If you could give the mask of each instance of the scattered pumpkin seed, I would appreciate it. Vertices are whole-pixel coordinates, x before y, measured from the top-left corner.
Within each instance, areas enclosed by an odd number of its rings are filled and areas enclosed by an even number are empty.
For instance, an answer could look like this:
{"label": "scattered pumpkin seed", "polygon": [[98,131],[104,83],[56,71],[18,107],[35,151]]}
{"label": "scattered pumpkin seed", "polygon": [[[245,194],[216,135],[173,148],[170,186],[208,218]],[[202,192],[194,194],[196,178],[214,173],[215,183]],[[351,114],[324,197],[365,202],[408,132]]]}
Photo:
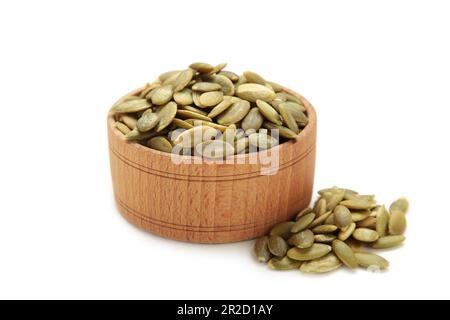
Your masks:
{"label": "scattered pumpkin seed", "polygon": [[348,267],[352,269],[356,268],[358,265],[356,258],[353,251],[345,242],[338,240],[334,240],[332,244],[332,247],[334,252],[339,259]]}
{"label": "scattered pumpkin seed", "polygon": [[373,230],[366,228],[356,228],[352,235],[357,240],[364,242],[374,242],[379,239],[379,236],[377,232]]}
{"label": "scattered pumpkin seed", "polygon": [[365,268],[373,267],[373,266],[377,267],[381,269],[385,269],[389,267],[389,263],[387,260],[380,256],[372,253],[364,252],[355,252],[355,255],[358,265]]}
{"label": "scattered pumpkin seed", "polygon": [[331,272],[339,268],[342,264],[335,254],[330,253],[322,257],[314,260],[303,262],[300,268],[300,271],[307,273],[319,274]]}
{"label": "scattered pumpkin seed", "polygon": [[171,153],[172,149],[172,145],[166,138],[161,136],[151,138],[148,142],[148,145],[150,148],[164,152]]}
{"label": "scattered pumpkin seed", "polygon": [[268,241],[269,237],[265,236],[258,239],[255,244],[254,249],[256,256],[259,262],[268,262],[271,258],[271,254],[268,248]]}
{"label": "scattered pumpkin seed", "polygon": [[292,234],[293,233],[296,233],[301,231],[309,227],[309,226],[314,220],[316,215],[314,214],[316,213],[309,213],[303,216],[295,222],[291,229]]}
{"label": "scattered pumpkin seed", "polygon": [[326,255],[331,252],[332,249],[331,246],[325,244],[315,243],[309,248],[304,249],[298,248],[295,247],[288,250],[287,255],[290,258],[294,260],[301,261],[307,261],[317,259],[322,257]]}
{"label": "scattered pumpkin seed", "polygon": [[288,244],[289,244],[298,248],[308,248],[312,246],[314,242],[314,233],[310,230],[308,229],[292,235],[288,240]]}
{"label": "scattered pumpkin seed", "polygon": [[140,132],[147,132],[154,128],[158,123],[160,120],[159,116],[157,114],[153,113],[151,109],[150,109],[146,111],[145,111],[141,117],[139,119],[136,124],[136,126]]}
{"label": "scattered pumpkin seed", "polygon": [[288,249],[288,246],[285,240],[280,236],[270,236],[268,242],[268,246],[269,250],[274,256],[281,257],[285,256]]}
{"label": "scattered pumpkin seed", "polygon": [[300,261],[293,260],[286,256],[281,258],[277,257],[272,258],[268,263],[268,265],[271,269],[276,270],[287,270],[298,269],[302,264],[302,262]]}
{"label": "scattered pumpkin seed", "polygon": [[377,241],[372,244],[372,248],[377,249],[383,249],[395,247],[400,245],[404,242],[405,238],[405,236],[401,235],[390,235],[392,236],[388,236],[380,238]]}

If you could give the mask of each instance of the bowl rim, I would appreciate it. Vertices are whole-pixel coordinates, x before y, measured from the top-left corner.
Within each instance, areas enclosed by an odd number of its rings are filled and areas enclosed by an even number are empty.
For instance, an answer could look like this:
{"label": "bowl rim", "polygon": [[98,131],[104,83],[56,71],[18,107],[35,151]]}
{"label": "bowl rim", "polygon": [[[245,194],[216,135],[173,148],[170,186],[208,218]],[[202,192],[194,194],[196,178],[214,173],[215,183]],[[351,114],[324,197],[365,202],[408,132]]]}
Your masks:
{"label": "bowl rim", "polygon": [[[283,87],[283,91],[299,98],[305,106],[307,115],[309,120],[308,123],[303,130],[299,133],[295,139],[291,139],[272,148],[266,150],[262,150],[257,152],[234,155],[226,158],[221,165],[226,164],[227,160],[226,159],[241,160],[246,159],[251,156],[258,156],[260,153],[269,151],[270,152],[276,151],[280,153],[285,149],[297,143],[305,141],[304,137],[310,134],[312,130],[315,130],[317,123],[317,117],[315,109],[307,99],[298,93],[288,88]],[[181,160],[188,160],[193,161],[196,159],[201,159],[203,164],[208,162],[201,157],[189,155],[180,155],[164,152],[147,147],[133,141],[129,141],[125,139],[124,135],[117,130],[115,130],[115,125],[116,121],[114,118],[114,113],[109,111],[107,116],[108,122],[108,129],[131,148],[135,148],[139,152],[145,152],[164,157],[171,158],[175,157]],[[124,97],[131,95],[138,95],[144,88],[142,87],[132,91],[118,100],[113,105],[119,101]]]}

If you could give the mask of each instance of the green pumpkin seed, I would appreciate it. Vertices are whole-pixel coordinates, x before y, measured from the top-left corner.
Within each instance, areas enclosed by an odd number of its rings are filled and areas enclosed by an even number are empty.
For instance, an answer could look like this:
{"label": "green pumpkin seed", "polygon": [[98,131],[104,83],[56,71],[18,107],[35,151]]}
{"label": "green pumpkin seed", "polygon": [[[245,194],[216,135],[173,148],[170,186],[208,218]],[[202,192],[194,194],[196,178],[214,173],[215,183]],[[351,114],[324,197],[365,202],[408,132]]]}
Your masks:
{"label": "green pumpkin seed", "polygon": [[137,123],[137,119],[136,118],[126,114],[122,115],[121,114],[120,121],[123,123],[130,129],[132,130],[136,128]]}
{"label": "green pumpkin seed", "polygon": [[314,213],[310,213],[305,215],[295,222],[291,229],[292,234],[293,233],[296,233],[302,231],[307,228],[308,228],[315,218],[316,215]]}
{"label": "green pumpkin seed", "polygon": [[192,86],[192,90],[196,91],[205,92],[216,91],[221,90],[222,86],[217,83],[207,82],[200,82],[198,83],[197,83]]}
{"label": "green pumpkin seed", "polygon": [[249,145],[249,139],[246,137],[239,139],[235,142],[235,153],[237,154],[241,154],[245,152]]}
{"label": "green pumpkin seed", "polygon": [[192,98],[195,105],[200,108],[204,108],[206,107],[202,105],[200,101],[200,99],[201,93],[196,91],[195,90],[192,94]]}
{"label": "green pumpkin seed", "polygon": [[322,257],[326,255],[331,252],[332,249],[331,246],[324,244],[315,243],[309,248],[304,249],[298,248],[295,247],[288,250],[287,255],[290,258],[294,260],[301,261],[307,261],[317,259]]}
{"label": "green pumpkin seed", "polygon": [[176,78],[181,71],[179,70],[175,70],[173,71],[169,71],[162,74],[158,77],[158,80],[163,83],[164,82],[168,79],[173,77],[175,76]]}
{"label": "green pumpkin seed", "polygon": [[236,95],[240,98],[252,102],[256,102],[257,100],[270,101],[275,98],[275,92],[272,90],[262,85],[253,83],[244,83],[246,84],[239,85],[236,91]]}
{"label": "green pumpkin seed", "polygon": [[333,234],[318,234],[314,235],[314,241],[320,243],[332,243],[336,238],[337,237]]}
{"label": "green pumpkin seed", "polygon": [[337,190],[333,193],[331,193],[328,195],[324,194],[324,198],[326,198],[327,202],[327,211],[333,211],[338,204],[343,200],[345,192],[343,189],[339,189],[341,190]]}
{"label": "green pumpkin seed", "polygon": [[282,258],[278,258],[276,257],[271,259],[268,263],[268,265],[271,269],[276,270],[288,270],[297,269],[301,266],[302,262],[293,260],[286,256]]}
{"label": "green pumpkin seed", "polygon": [[[333,213],[330,211],[328,212],[327,212],[318,217],[311,223],[310,228],[313,228],[320,225],[326,221],[327,221],[331,214]],[[333,224],[335,223],[331,223],[329,224]],[[326,224],[328,224],[327,222]]]}
{"label": "green pumpkin seed", "polygon": [[278,130],[278,132],[279,136],[284,138],[291,139],[296,139],[298,135],[290,129],[286,127],[282,126],[266,121],[263,124],[264,128],[272,130]]}
{"label": "green pumpkin seed", "polygon": [[260,112],[258,108],[252,108],[248,113],[243,120],[241,124],[242,129],[245,131],[252,129],[256,131],[259,130],[263,123],[264,119]]}
{"label": "green pumpkin seed", "polygon": [[249,144],[253,146],[260,149],[269,149],[278,144],[278,141],[272,137],[262,132],[257,132],[259,133],[253,133],[249,135]]}
{"label": "green pumpkin seed", "polygon": [[125,138],[130,141],[142,140],[146,140],[158,135],[159,135],[159,133],[152,131],[147,132],[143,133],[141,132],[136,128],[132,130],[127,134],[126,134]]}
{"label": "green pumpkin seed", "polygon": [[363,211],[352,211],[351,213],[353,222],[357,222],[362,221],[370,217],[371,211],[367,210]]}
{"label": "green pumpkin seed", "polygon": [[274,82],[268,81],[267,83],[269,84],[276,93],[280,92],[284,90],[284,87],[280,85],[279,84]]}
{"label": "green pumpkin seed", "polygon": [[339,205],[335,207],[334,212],[334,221],[337,227],[341,229],[341,230],[347,228],[352,222],[352,215],[350,211],[347,207],[340,205]]}
{"label": "green pumpkin seed", "polygon": [[337,226],[333,225],[322,225],[315,227],[311,230],[316,234],[320,234],[331,233],[337,230],[338,228]]}
{"label": "green pumpkin seed", "polygon": [[134,100],[129,100],[121,103],[113,107],[111,110],[114,113],[135,113],[137,112],[146,110],[150,108],[152,106],[144,99],[132,99]]}
{"label": "green pumpkin seed", "polygon": [[222,91],[224,95],[231,96],[233,96],[235,93],[235,88],[233,83],[230,79],[223,75],[212,75],[210,79],[211,79],[212,82],[217,84],[221,86]]}
{"label": "green pumpkin seed", "polygon": [[391,236],[388,236],[380,238],[370,246],[375,249],[385,249],[395,247],[400,245],[404,242],[405,238],[405,236],[401,235],[395,235]]}
{"label": "green pumpkin seed", "polygon": [[374,217],[370,217],[366,219],[361,221],[356,222],[356,226],[359,228],[370,228],[375,229],[376,227],[376,223],[377,219]]}
{"label": "green pumpkin seed", "polygon": [[314,242],[314,234],[311,230],[307,229],[293,235],[287,240],[289,244],[298,248],[308,248],[312,246]]}
{"label": "green pumpkin seed", "polygon": [[209,73],[214,70],[214,67],[208,63],[196,62],[197,63],[193,63],[188,67],[200,73]]}
{"label": "green pumpkin seed", "polygon": [[176,113],[176,115],[182,118],[187,119],[196,119],[206,121],[212,121],[212,119],[207,116],[204,115],[197,112],[192,111],[188,110],[177,110]]}
{"label": "green pumpkin seed", "polygon": [[278,109],[281,115],[283,120],[287,127],[296,133],[300,132],[299,131],[299,128],[296,121],[292,115],[286,108],[283,103],[278,106]]}
{"label": "green pumpkin seed", "polygon": [[156,127],[160,120],[160,119],[157,114],[153,113],[151,109],[150,109],[143,113],[143,114],[138,120],[136,126],[140,132],[147,132],[151,130]]}
{"label": "green pumpkin seed", "polygon": [[334,221],[334,214],[330,211],[331,214],[328,217],[324,222],[326,224],[335,224]]}
{"label": "green pumpkin seed", "polygon": [[123,123],[118,121],[115,124],[115,126],[121,133],[125,135],[129,134],[131,130],[130,129],[130,128]]}
{"label": "green pumpkin seed", "polygon": [[176,103],[181,106],[187,106],[192,104],[193,102],[192,93],[191,89],[187,88],[186,88],[182,90],[173,94],[173,98]]}
{"label": "green pumpkin seed", "polygon": [[221,140],[211,140],[209,141],[205,141],[197,144],[195,148],[197,153],[205,158],[212,159],[222,159],[234,155],[234,148],[231,144]]}
{"label": "green pumpkin seed", "polygon": [[226,77],[232,81],[233,82],[237,82],[239,80],[239,76],[236,74],[230,71],[220,71],[218,75],[222,75]]}
{"label": "green pumpkin seed", "polygon": [[291,221],[286,221],[288,222],[283,222],[279,223],[272,227],[272,228],[269,233],[271,235],[276,235],[280,236],[284,239],[288,239],[291,235],[291,230],[295,223]]}
{"label": "green pumpkin seed", "polygon": [[207,116],[207,112],[204,111],[200,109],[189,105],[190,106],[179,106],[178,110],[185,110],[190,111],[195,113],[200,114],[204,116]]}
{"label": "green pumpkin seed", "polygon": [[327,211],[327,203],[325,199],[324,198],[320,198],[316,203],[314,208],[314,212],[315,212],[317,216],[320,216],[326,213]]}
{"label": "green pumpkin seed", "polygon": [[400,198],[393,202],[390,207],[389,210],[391,214],[395,212],[396,211],[400,211],[404,213],[405,215],[408,211],[409,207],[409,203],[407,199],[405,198]]}
{"label": "green pumpkin seed", "polygon": [[173,85],[174,89],[173,87],[174,92],[177,92],[182,90],[190,83],[195,73],[194,69],[189,68],[185,70],[179,73],[179,74],[175,80]]}
{"label": "green pumpkin seed", "polygon": [[142,90],[139,95],[140,98],[147,98],[147,96],[152,90],[161,86],[161,83],[159,82],[155,82],[153,83],[147,83]]}
{"label": "green pumpkin seed", "polygon": [[268,248],[268,238],[269,237],[265,236],[258,239],[255,244],[254,249],[255,254],[259,262],[268,262],[271,258],[271,254]]}
{"label": "green pumpkin seed", "polygon": [[214,69],[210,71],[210,74],[213,74],[218,73],[222,70],[227,66],[227,63],[221,63],[217,65],[213,68]]}
{"label": "green pumpkin seed", "polygon": [[404,212],[399,210],[394,210],[391,215],[388,224],[389,234],[392,235],[401,235],[405,232],[407,225],[406,216]]}
{"label": "green pumpkin seed", "polygon": [[202,142],[214,139],[219,135],[219,131],[211,127],[207,126],[196,126],[192,128],[185,131],[178,136],[174,141],[174,145],[178,145],[184,148],[191,148]]}
{"label": "green pumpkin seed", "polygon": [[282,125],[281,117],[280,116],[274,108],[266,102],[262,100],[256,100],[257,107],[258,107],[262,115],[269,121],[278,125]]}
{"label": "green pumpkin seed", "polygon": [[345,200],[340,203],[341,205],[345,206],[350,209],[363,210],[368,209],[372,209],[376,207],[376,203],[375,203],[372,201],[368,201],[364,199],[354,199],[352,200]]}
{"label": "green pumpkin seed", "polygon": [[217,122],[222,125],[227,125],[234,124],[240,121],[247,115],[250,110],[250,104],[248,101],[242,100],[240,101],[235,103],[224,112],[220,114],[218,118],[217,117]]}
{"label": "green pumpkin seed", "polygon": [[200,104],[204,107],[208,107],[215,106],[221,102],[223,101],[223,92],[219,91],[213,91],[209,92],[206,92],[200,95],[199,100]]}
{"label": "green pumpkin seed", "polygon": [[356,224],[355,223],[351,223],[347,228],[340,230],[338,235],[338,239],[342,241],[346,241],[352,235],[356,228]]}
{"label": "green pumpkin seed", "polygon": [[157,114],[160,120],[156,128],[156,132],[159,132],[166,128],[167,126],[171,124],[177,113],[177,106],[175,102],[169,102],[163,107],[158,110]]}
{"label": "green pumpkin seed", "polygon": [[185,129],[189,129],[193,128],[193,125],[181,119],[175,118],[174,118],[172,122],[175,125],[180,128]]}
{"label": "green pumpkin seed", "polygon": [[213,122],[203,120],[195,119],[186,119],[185,121],[194,126],[207,126],[216,129],[221,132],[224,132],[228,127],[217,124]]}
{"label": "green pumpkin seed", "polygon": [[147,143],[147,144],[150,148],[164,152],[171,153],[172,151],[172,146],[170,142],[165,138],[161,136],[157,136],[150,139]]}
{"label": "green pumpkin seed", "polygon": [[169,84],[170,85],[165,85],[155,89],[151,91],[152,95],[151,96],[151,100],[153,104],[158,105],[164,105],[166,104],[172,99],[173,95],[173,86]]}
{"label": "green pumpkin seed", "polygon": [[314,210],[308,207],[306,208],[305,208],[298,213],[295,219],[296,220],[297,220],[305,215],[309,213],[312,213],[313,211]]}
{"label": "green pumpkin seed", "polygon": [[339,259],[348,267],[352,269],[356,268],[358,265],[356,258],[352,249],[345,242],[338,240],[334,240],[332,244],[332,247],[334,252]]}
{"label": "green pumpkin seed", "polygon": [[366,268],[373,267],[377,267],[381,269],[385,269],[389,267],[389,263],[387,260],[380,256],[372,253],[362,252],[356,252],[355,255],[357,261],[359,266]]}
{"label": "green pumpkin seed", "polygon": [[297,97],[293,95],[283,91],[276,94],[276,97],[281,100],[285,101],[289,101],[294,102],[298,104],[303,105],[303,102]]}
{"label": "green pumpkin seed", "polygon": [[330,253],[323,257],[310,261],[305,262],[301,265],[300,270],[305,273],[321,274],[331,272],[340,268],[342,264],[338,258],[332,253]]}
{"label": "green pumpkin seed", "polygon": [[377,232],[373,230],[366,228],[356,228],[352,235],[353,235],[353,238],[362,242],[374,242],[379,239],[379,236]]}
{"label": "green pumpkin seed", "polygon": [[226,110],[233,104],[232,99],[230,99],[230,96],[224,96],[223,101],[213,108],[208,115],[208,117],[213,118],[214,118]]}
{"label": "green pumpkin seed", "polygon": [[268,244],[269,250],[274,256],[281,257],[285,256],[288,249],[288,246],[286,242],[282,237],[278,236],[270,236],[269,239]]}
{"label": "green pumpkin seed", "polygon": [[256,73],[251,71],[245,71],[243,74],[247,81],[247,83],[254,83],[262,85],[264,85],[266,84],[266,80]]}
{"label": "green pumpkin seed", "polygon": [[380,235],[378,236],[382,237],[386,236],[390,218],[389,214],[386,209],[385,206],[381,206],[375,211],[376,213],[376,232]]}

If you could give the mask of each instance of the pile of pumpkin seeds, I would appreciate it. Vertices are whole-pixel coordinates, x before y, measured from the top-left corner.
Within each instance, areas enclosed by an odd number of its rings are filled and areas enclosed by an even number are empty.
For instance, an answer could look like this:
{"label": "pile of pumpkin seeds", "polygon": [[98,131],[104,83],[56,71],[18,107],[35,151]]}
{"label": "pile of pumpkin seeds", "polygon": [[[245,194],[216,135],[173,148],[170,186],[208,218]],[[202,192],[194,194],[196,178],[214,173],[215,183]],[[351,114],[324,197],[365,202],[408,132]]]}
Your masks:
{"label": "pile of pumpkin seeds", "polygon": [[333,271],[343,266],[353,269],[360,267],[376,270],[386,269],[389,265],[389,261],[374,253],[372,249],[385,249],[400,246],[405,240],[404,234],[406,227],[406,216],[409,206],[407,199],[401,198],[391,204],[388,211],[385,206],[377,205],[374,195],[361,195],[354,191],[347,189],[334,187],[319,191],[319,197],[313,208],[306,208],[297,214],[294,221],[283,222],[276,225],[270,230],[269,235],[259,238],[256,242],[254,247],[257,258],[260,262],[266,262],[271,269],[280,270],[298,269],[306,273],[324,273]]}
{"label": "pile of pumpkin seeds", "polygon": [[[192,155],[201,154],[206,148],[213,149],[213,154],[222,157],[249,152],[249,145],[261,149],[268,149],[278,144],[295,138],[308,123],[308,119],[305,106],[299,98],[286,92],[281,85],[266,80],[261,76],[248,70],[241,75],[225,70],[226,63],[213,66],[207,63],[194,63],[184,70],[171,71],[161,74],[153,83],[147,83],[140,93],[122,98],[111,110],[115,117],[117,129],[122,132],[127,140],[136,141],[144,145],[157,150],[170,153],[176,145],[188,148]],[[195,145],[187,140],[199,132],[201,139]],[[278,131],[275,136],[271,131]]]}

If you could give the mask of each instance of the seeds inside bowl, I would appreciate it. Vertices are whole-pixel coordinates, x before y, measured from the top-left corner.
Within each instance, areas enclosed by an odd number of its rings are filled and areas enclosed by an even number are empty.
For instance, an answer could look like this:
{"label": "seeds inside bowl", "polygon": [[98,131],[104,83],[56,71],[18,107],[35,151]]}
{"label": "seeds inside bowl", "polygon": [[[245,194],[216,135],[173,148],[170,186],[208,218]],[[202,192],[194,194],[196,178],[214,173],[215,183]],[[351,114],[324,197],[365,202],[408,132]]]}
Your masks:
{"label": "seeds inside bowl", "polygon": [[319,191],[319,197],[312,208],[305,208],[293,217],[292,221],[281,222],[273,227],[269,235],[279,243],[280,250],[266,250],[264,246],[267,241],[268,237],[263,237],[257,240],[255,247],[259,261],[264,262],[269,262],[269,267],[275,270],[299,269],[306,273],[320,273],[331,272],[343,266],[353,269],[359,266],[373,270],[387,269],[389,263],[385,258],[368,251],[364,251],[363,246],[373,249],[385,249],[399,246],[404,242],[405,238],[403,234],[406,228],[406,216],[409,206],[407,199],[401,198],[393,202],[388,211],[385,206],[377,205],[375,197],[371,195],[361,195],[354,191],[347,189],[334,187]]}
{"label": "seeds inside bowl", "polygon": [[[225,63],[214,66],[207,63],[198,62],[190,65],[187,69],[166,72],[160,75],[154,82],[146,84],[141,92],[123,98],[110,109],[116,121],[116,128],[126,139],[163,152],[169,152],[180,149],[176,147],[188,148],[189,152],[183,151],[185,155],[200,155],[207,146],[221,148],[224,144],[212,143],[208,141],[219,139],[226,141],[231,147],[227,145],[226,151],[215,152],[219,158],[250,152],[255,149],[247,147],[249,143],[258,150],[269,149],[291,139],[296,139],[298,135],[308,124],[308,118],[304,101],[288,92],[279,84],[265,80],[261,75],[251,71],[246,71],[240,76],[233,72],[225,70]],[[234,126],[236,132],[231,140],[222,138],[220,134],[211,139],[200,139],[177,146],[181,139],[170,139],[169,134],[178,131],[182,132],[198,126],[211,127],[222,133],[230,126]],[[397,224],[390,228],[401,232],[402,226]],[[360,206],[365,204],[355,203]]]}

